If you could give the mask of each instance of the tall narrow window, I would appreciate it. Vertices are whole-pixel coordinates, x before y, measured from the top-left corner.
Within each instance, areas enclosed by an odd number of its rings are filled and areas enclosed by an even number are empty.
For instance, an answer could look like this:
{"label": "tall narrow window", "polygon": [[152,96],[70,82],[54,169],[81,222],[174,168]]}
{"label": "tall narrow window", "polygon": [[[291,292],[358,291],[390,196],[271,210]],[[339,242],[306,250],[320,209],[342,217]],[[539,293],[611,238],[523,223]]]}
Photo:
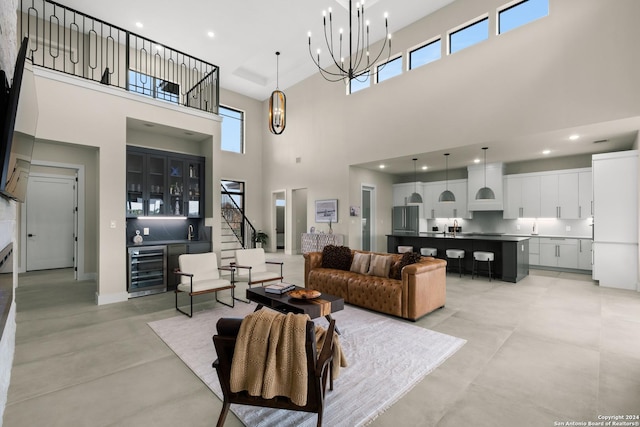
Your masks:
{"label": "tall narrow window", "polygon": [[489,29],[488,18],[484,18],[449,34],[449,53],[451,54],[478,43],[488,38],[488,31]]}
{"label": "tall narrow window", "polygon": [[498,34],[501,34],[528,23],[545,16],[549,15],[549,0],[523,0],[525,1],[518,2],[498,12]]}
{"label": "tall narrow window", "polygon": [[409,60],[408,69],[410,70],[421,66],[439,59],[441,58],[441,41],[442,40],[438,39],[427,44],[412,50],[409,53]]}
{"label": "tall narrow window", "polygon": [[402,72],[402,55],[397,57],[383,64],[378,65],[376,68],[377,83],[381,82],[388,79],[401,74]]}
{"label": "tall narrow window", "polygon": [[221,128],[221,148],[222,150],[240,153],[244,153],[244,112],[227,107],[219,106],[219,115],[223,117]]}
{"label": "tall narrow window", "polygon": [[349,85],[349,93],[354,93],[358,91],[370,87],[370,73],[365,73],[350,80]]}

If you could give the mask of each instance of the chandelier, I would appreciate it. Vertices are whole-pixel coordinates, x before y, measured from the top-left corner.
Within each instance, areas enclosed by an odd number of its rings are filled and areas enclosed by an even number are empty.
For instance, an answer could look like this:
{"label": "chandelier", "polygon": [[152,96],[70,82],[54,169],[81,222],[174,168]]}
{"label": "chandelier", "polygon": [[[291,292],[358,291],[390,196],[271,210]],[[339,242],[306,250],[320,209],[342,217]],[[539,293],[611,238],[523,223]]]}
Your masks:
{"label": "chandelier", "polygon": [[[353,23],[352,1],[349,0],[349,23],[347,49],[343,49],[343,29],[340,28],[337,37],[338,45],[334,46],[334,33],[332,15],[332,9],[328,7],[328,26],[327,22],[327,12],[323,10],[323,23],[325,40],[329,54],[332,58],[333,64],[337,67],[337,71],[330,71],[320,66],[320,49],[317,49],[315,58],[311,50],[311,32],[308,33],[308,39],[309,51],[311,58],[319,70],[321,75],[328,81],[332,82],[343,81],[347,83],[353,79],[362,76],[368,78],[372,64],[376,64],[386,49],[388,58],[390,56],[391,42],[391,36],[388,30],[387,14],[385,12],[385,37],[380,50],[375,59],[371,60],[372,56],[369,49],[370,44],[369,35],[369,22],[365,18],[364,0],[360,0],[356,5],[355,14],[357,18],[355,27]],[[345,63],[344,54],[348,54],[348,63]]]}
{"label": "chandelier", "polygon": [[280,91],[278,86],[279,72],[279,63],[278,59],[281,52],[276,52],[277,71],[276,80],[276,90],[273,91],[269,100],[269,129],[273,134],[280,135],[284,131],[286,124],[286,97],[284,93]]}

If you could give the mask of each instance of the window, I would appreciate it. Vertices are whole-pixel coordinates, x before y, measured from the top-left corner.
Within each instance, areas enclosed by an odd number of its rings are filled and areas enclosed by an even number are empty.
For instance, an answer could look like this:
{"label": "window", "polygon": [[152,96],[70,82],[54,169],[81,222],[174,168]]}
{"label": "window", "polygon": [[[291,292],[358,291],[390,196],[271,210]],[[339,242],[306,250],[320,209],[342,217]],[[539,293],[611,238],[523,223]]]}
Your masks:
{"label": "window", "polygon": [[179,85],[175,83],[134,71],[135,70],[129,70],[129,91],[164,100],[175,103],[179,103]]}
{"label": "window", "polygon": [[449,34],[449,54],[451,54],[473,45],[488,38],[488,17],[466,26]]}
{"label": "window", "polygon": [[524,0],[512,5],[498,12],[498,34],[501,34],[523,25],[540,18],[548,15],[549,11],[549,0]]}
{"label": "window", "polygon": [[383,81],[401,74],[402,72],[402,56],[399,56],[393,59],[392,59],[385,63],[378,65],[376,68],[377,84]]}
{"label": "window", "polygon": [[421,66],[439,59],[441,58],[441,41],[442,40],[438,39],[427,44],[412,50],[409,53],[409,60],[408,69],[410,70]]}
{"label": "window", "polygon": [[244,212],[245,185],[244,182],[228,180],[222,180],[221,183],[223,189],[222,193],[223,201],[223,206],[226,201],[229,205],[228,208],[235,207],[239,208],[239,209]]}
{"label": "window", "polygon": [[349,83],[349,93],[354,93],[358,91],[370,87],[370,73],[365,73],[367,74],[362,74],[351,79]]}
{"label": "window", "polygon": [[223,117],[221,128],[221,149],[227,151],[242,153],[244,152],[244,112],[226,107],[220,106],[219,109],[219,115]]}

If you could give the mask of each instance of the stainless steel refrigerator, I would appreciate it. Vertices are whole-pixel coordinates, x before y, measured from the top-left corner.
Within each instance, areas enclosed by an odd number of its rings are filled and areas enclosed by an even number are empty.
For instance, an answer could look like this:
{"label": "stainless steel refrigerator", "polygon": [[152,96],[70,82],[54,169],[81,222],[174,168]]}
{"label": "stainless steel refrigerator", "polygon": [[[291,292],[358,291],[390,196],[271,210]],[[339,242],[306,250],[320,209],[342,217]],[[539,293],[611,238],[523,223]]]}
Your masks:
{"label": "stainless steel refrigerator", "polygon": [[393,221],[392,234],[397,235],[418,235],[419,231],[419,206],[395,206],[393,209]]}

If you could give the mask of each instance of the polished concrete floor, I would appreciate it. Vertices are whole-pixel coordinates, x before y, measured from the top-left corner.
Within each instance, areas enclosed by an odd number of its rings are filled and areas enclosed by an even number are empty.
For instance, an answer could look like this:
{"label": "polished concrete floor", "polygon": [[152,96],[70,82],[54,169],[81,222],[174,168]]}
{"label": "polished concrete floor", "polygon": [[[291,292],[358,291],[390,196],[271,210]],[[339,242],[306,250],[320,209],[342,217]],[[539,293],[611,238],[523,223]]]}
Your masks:
{"label": "polished concrete floor", "polygon": [[[370,425],[375,426],[556,426],[569,421],[597,421],[600,415],[640,415],[640,293],[600,288],[585,275],[533,270],[529,277],[516,284],[447,275],[447,306],[421,319],[417,325],[466,339],[466,345]],[[147,325],[149,321],[176,316],[171,293],[136,298],[123,303],[95,306],[95,285],[91,282],[73,282],[70,270],[36,272],[20,275],[17,293],[17,328],[16,351],[4,421],[4,427],[47,426],[214,426],[222,403],[164,344]],[[303,257],[275,255],[285,261],[285,280],[302,284]],[[231,413],[225,426],[241,425]],[[205,301],[197,309],[210,309],[212,304]]]}

